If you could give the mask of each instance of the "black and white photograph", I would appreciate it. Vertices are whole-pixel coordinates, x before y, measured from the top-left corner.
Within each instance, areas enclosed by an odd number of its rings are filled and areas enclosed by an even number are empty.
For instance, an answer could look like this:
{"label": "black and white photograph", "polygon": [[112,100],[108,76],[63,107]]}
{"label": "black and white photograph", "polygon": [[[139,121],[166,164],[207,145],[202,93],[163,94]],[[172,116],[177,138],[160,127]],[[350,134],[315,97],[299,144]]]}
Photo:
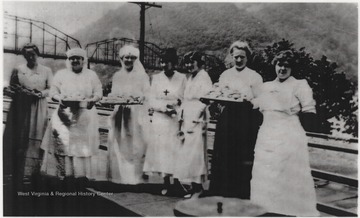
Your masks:
{"label": "black and white photograph", "polygon": [[187,216],[212,217],[228,216],[243,217],[358,217],[358,51],[359,1],[261,1],[181,1],[130,2],[122,1],[2,1],[2,90],[3,94],[2,169],[2,216],[67,216],[128,217],[133,216],[164,217]]}

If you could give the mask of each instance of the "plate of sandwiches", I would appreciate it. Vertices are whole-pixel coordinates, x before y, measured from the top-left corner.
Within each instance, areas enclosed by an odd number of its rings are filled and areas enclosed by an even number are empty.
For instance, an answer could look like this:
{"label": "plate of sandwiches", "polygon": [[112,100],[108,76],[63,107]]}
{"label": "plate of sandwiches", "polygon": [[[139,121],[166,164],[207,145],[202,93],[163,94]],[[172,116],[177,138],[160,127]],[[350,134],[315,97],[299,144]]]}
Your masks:
{"label": "plate of sandwiches", "polygon": [[78,106],[82,108],[86,108],[88,104],[89,100],[83,96],[79,95],[68,95],[70,96],[66,96],[62,99],[62,103],[66,106]]}
{"label": "plate of sandwiches", "polygon": [[116,96],[113,95],[109,96],[103,97],[101,101],[100,102],[101,104],[114,105],[139,105],[143,104],[142,99],[141,97],[137,97],[129,96],[130,97],[122,96]]}
{"label": "plate of sandwiches", "polygon": [[240,93],[237,91],[226,88],[221,88],[217,87],[211,91],[200,99],[204,102],[214,101],[217,102],[240,102],[249,101],[248,98],[249,97],[245,94]]}

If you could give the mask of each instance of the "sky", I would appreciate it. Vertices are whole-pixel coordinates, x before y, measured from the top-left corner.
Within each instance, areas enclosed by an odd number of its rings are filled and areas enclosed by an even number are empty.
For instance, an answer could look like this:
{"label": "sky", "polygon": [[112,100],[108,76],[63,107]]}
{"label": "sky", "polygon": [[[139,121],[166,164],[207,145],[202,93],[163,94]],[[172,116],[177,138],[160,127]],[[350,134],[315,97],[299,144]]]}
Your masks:
{"label": "sky", "polygon": [[70,35],[74,33],[79,29],[97,20],[112,9],[115,9],[126,3],[122,2],[65,2],[48,1],[44,2],[35,1],[37,2],[23,1],[3,1],[3,12],[12,15],[46,22],[48,24]]}
{"label": "sky", "polygon": [[[112,9],[115,9],[126,3],[124,0],[110,1],[60,1],[29,1],[5,0],[3,3],[3,12],[12,15],[43,21],[66,33],[66,34],[70,35],[74,33],[79,29],[97,20]],[[303,0],[296,0],[296,2],[308,2]],[[330,2],[333,0],[328,0],[326,1],[317,1],[320,2]],[[275,2],[273,1],[261,0],[265,2]],[[251,2],[254,0],[246,0],[246,2]],[[231,0],[233,1],[244,2],[238,0]],[[205,0],[196,0],[200,2]],[[280,1],[281,2],[290,2],[288,1]],[[280,0],[276,0],[277,3]],[[181,0],[186,1],[188,0]]]}

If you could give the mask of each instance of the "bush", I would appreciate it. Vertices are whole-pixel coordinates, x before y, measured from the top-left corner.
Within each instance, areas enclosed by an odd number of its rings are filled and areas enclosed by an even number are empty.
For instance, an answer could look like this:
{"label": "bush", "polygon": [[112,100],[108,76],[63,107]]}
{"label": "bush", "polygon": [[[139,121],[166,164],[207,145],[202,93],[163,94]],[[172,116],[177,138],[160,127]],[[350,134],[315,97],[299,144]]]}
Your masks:
{"label": "bush", "polygon": [[252,68],[261,74],[265,81],[270,81],[276,78],[275,68],[271,63],[276,54],[280,51],[285,50],[291,50],[294,52],[297,62],[292,72],[293,76],[298,79],[306,79],[312,88],[317,105],[316,106],[317,112],[321,127],[320,132],[329,134],[331,130],[331,125],[328,121],[329,119],[334,117],[338,119],[341,117],[345,120],[345,128],[342,132],[350,134],[356,137],[358,136],[357,105],[357,99],[353,100],[356,90],[356,84],[347,79],[344,72],[337,72],[337,64],[328,60],[326,56],[322,56],[322,58],[318,60],[314,60],[305,50],[305,48],[295,49],[292,43],[284,39],[273,44],[262,51],[255,52],[254,61],[251,65]]}

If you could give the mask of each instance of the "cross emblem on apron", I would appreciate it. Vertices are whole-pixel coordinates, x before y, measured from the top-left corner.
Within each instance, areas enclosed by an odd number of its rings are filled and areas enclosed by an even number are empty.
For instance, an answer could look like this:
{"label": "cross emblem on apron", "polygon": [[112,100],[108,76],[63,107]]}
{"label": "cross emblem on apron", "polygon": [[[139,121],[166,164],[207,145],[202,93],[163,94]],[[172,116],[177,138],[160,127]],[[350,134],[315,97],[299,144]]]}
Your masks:
{"label": "cross emblem on apron", "polygon": [[166,89],[164,92],[165,95],[167,96],[168,93],[171,93]]}

